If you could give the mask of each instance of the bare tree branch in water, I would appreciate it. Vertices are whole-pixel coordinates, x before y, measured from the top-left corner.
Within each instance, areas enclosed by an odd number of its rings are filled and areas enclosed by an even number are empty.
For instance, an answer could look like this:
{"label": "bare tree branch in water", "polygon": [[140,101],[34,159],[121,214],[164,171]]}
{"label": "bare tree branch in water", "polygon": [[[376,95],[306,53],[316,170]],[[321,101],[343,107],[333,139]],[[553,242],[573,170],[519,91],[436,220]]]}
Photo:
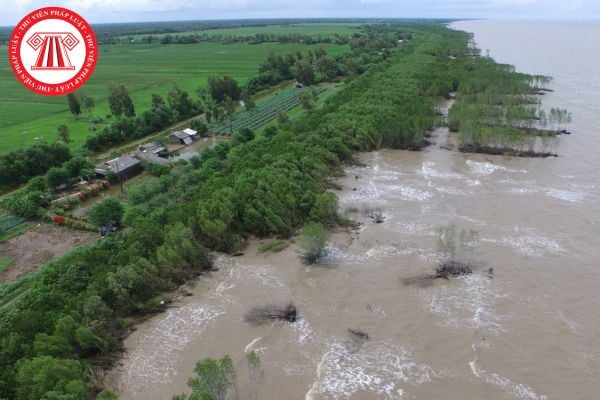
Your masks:
{"label": "bare tree branch in water", "polygon": [[351,337],[349,341],[346,342],[346,346],[349,353],[353,354],[359,351],[365,342],[369,340],[370,338],[366,332],[359,329],[351,328],[347,328],[348,331]]}
{"label": "bare tree branch in water", "polygon": [[279,320],[292,323],[297,321],[297,309],[293,303],[289,303],[284,306],[269,305],[265,306],[256,306],[246,313],[244,317],[244,321],[250,324],[256,325]]}
{"label": "bare tree branch in water", "polygon": [[381,208],[373,208],[366,206],[365,207],[365,214],[370,218],[376,223],[381,223],[384,221],[383,212]]}

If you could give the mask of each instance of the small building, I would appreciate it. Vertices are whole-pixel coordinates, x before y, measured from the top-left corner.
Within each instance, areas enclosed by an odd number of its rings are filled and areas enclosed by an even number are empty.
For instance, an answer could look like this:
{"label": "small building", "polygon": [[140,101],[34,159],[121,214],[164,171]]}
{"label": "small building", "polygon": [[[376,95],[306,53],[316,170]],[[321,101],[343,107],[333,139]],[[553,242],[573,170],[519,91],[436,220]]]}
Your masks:
{"label": "small building", "polygon": [[165,146],[157,142],[151,142],[139,146],[138,148],[138,152],[148,153],[156,155],[162,155],[167,152],[167,150]]}
{"label": "small building", "polygon": [[182,131],[173,131],[169,136],[169,142],[177,144],[188,145],[192,143],[192,137],[186,133]]}
{"label": "small building", "polygon": [[198,136],[197,137],[198,133],[197,131],[190,128],[187,128],[182,131],[187,134],[194,140],[196,140]]}
{"label": "small building", "polygon": [[157,142],[153,142],[145,144],[139,146],[135,156],[139,160],[158,165],[164,165],[169,164],[169,160],[166,158],[168,156],[168,152],[167,148],[163,145]]}
{"label": "small building", "polygon": [[142,166],[140,160],[128,155],[126,155],[107,161],[102,164],[96,166],[95,170],[97,175],[106,178],[110,172],[114,173],[120,181],[124,181],[133,177],[142,171]]}

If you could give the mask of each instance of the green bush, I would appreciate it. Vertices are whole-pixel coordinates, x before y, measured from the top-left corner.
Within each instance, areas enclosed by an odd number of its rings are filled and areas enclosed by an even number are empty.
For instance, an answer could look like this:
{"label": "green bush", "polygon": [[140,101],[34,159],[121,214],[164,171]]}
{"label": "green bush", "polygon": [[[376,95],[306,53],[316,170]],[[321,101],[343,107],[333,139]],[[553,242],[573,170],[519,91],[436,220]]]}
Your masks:
{"label": "green bush", "polygon": [[174,396],[172,400],[227,400],[235,391],[235,373],[232,360],[229,356],[225,356],[219,360],[208,358],[198,362],[194,369],[196,376],[192,378],[188,381],[188,385],[192,391],[192,394],[188,396],[184,395]]}
{"label": "green bush", "polygon": [[314,222],[319,222],[328,226],[332,226],[337,224],[339,220],[338,215],[338,201],[337,196],[333,193],[327,192],[316,196],[315,203],[310,212],[310,220]]}
{"label": "green bush", "polygon": [[323,254],[329,235],[325,227],[319,223],[312,222],[303,229],[299,241],[299,254],[303,261],[308,264],[315,264]]}
{"label": "green bush", "polygon": [[124,213],[124,209],[121,203],[117,200],[111,197],[107,197],[94,205],[88,212],[88,218],[93,225],[100,227],[114,225],[118,226],[121,222]]}
{"label": "green bush", "polygon": [[17,395],[19,400],[59,399],[72,400],[82,400],[91,399],[91,394],[85,383],[86,379],[83,367],[77,360],[55,358],[48,356],[42,356],[29,359],[24,359],[17,364],[17,374],[16,379],[19,385],[19,389]]}

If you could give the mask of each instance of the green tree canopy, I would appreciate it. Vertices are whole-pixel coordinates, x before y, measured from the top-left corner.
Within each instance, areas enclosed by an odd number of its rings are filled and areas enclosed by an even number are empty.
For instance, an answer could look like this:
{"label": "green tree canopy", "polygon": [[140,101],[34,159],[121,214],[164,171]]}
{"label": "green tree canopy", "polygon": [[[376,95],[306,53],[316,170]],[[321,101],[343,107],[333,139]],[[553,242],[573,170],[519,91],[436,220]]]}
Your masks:
{"label": "green tree canopy", "polygon": [[109,83],[109,88],[110,94],[108,98],[109,106],[112,114],[117,118],[119,118],[123,115],[130,117],[135,116],[135,108],[132,100],[130,96],[128,91],[124,85],[117,85],[113,83]]}
{"label": "green tree canopy", "polygon": [[223,102],[227,96],[234,100],[240,100],[241,90],[238,83],[235,79],[228,75],[221,77],[214,75],[210,75],[208,78],[208,85],[210,93],[213,99],[218,102]]}
{"label": "green tree canopy", "polygon": [[52,167],[46,174],[47,183],[49,188],[56,188],[64,184],[68,184],[70,180],[71,176],[68,171],[64,168],[60,167]]}
{"label": "green tree canopy", "polygon": [[124,212],[124,209],[121,203],[117,200],[111,197],[107,197],[99,202],[90,209],[88,216],[91,223],[99,227],[108,226],[113,224],[120,225]]}
{"label": "green tree canopy", "polygon": [[309,61],[305,60],[300,60],[295,63],[294,69],[294,76],[297,81],[305,85],[312,85],[315,81],[315,74],[313,65]]}
{"label": "green tree canopy", "polygon": [[79,101],[77,97],[74,93],[70,93],[67,95],[68,101],[69,111],[76,117],[80,115],[81,113],[81,106]]}
{"label": "green tree canopy", "polygon": [[91,399],[91,394],[85,383],[85,376],[83,368],[79,361],[70,359],[61,359],[48,356],[42,356],[29,359],[24,359],[17,364],[17,382],[19,383],[18,400],[37,400],[41,399],[72,400],[82,400]]}
{"label": "green tree canopy", "polygon": [[235,373],[232,360],[229,356],[225,356],[219,360],[208,358],[198,362],[194,370],[196,377],[192,378],[188,381],[188,385],[192,391],[192,394],[188,396],[183,395],[173,397],[173,400],[227,400],[235,390]]}
{"label": "green tree canopy", "polygon": [[59,139],[61,140],[65,143],[67,144],[71,141],[69,133],[69,129],[67,125],[63,124],[62,124],[58,126],[57,131],[58,129]]}
{"label": "green tree canopy", "polygon": [[303,229],[299,241],[300,245],[299,256],[308,264],[312,264],[318,261],[318,260],[322,255],[329,235],[323,224],[312,222]]}

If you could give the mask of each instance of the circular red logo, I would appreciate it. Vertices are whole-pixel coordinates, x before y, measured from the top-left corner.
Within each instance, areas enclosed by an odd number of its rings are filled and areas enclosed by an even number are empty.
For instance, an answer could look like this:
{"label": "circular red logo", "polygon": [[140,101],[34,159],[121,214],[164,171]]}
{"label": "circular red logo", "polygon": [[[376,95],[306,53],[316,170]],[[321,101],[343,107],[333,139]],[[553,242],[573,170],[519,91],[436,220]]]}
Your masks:
{"label": "circular red logo", "polygon": [[71,10],[59,7],[46,7],[35,10],[23,18],[13,30],[8,47],[9,62],[14,74],[25,87],[41,95],[53,96],[64,95],[79,89],[91,76],[95,68],[98,56],[98,45],[93,31],[88,23],[79,15]]}

